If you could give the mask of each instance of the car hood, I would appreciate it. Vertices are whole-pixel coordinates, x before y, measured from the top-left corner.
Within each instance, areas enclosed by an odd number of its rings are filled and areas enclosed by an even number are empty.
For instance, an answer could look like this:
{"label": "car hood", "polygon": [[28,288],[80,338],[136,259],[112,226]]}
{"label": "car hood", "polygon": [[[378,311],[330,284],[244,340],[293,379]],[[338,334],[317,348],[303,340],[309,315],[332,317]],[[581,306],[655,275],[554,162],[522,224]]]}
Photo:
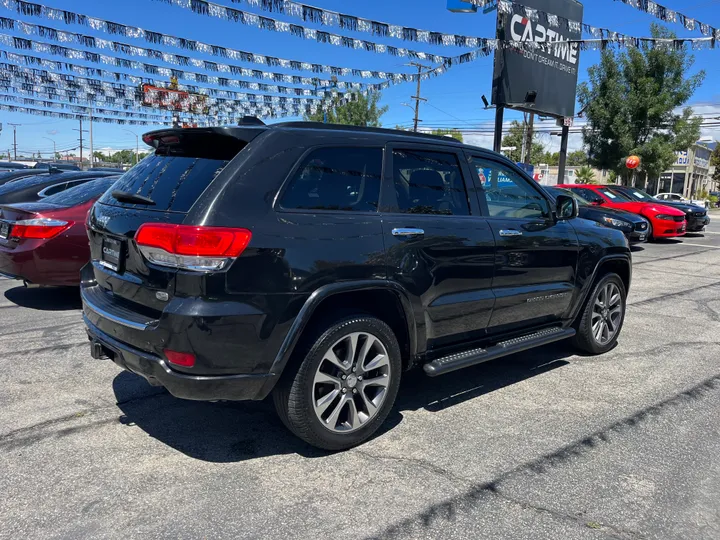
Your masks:
{"label": "car hood", "polygon": [[657,200],[657,204],[660,204],[664,206],[668,206],[682,211],[686,213],[689,212],[694,212],[703,210],[704,212],[705,208],[698,205],[686,202],[671,201]]}
{"label": "car hood", "polygon": [[626,221],[634,224],[646,221],[642,216],[628,211],[602,206],[580,206],[580,217],[588,219],[602,219],[602,217],[609,217]]}

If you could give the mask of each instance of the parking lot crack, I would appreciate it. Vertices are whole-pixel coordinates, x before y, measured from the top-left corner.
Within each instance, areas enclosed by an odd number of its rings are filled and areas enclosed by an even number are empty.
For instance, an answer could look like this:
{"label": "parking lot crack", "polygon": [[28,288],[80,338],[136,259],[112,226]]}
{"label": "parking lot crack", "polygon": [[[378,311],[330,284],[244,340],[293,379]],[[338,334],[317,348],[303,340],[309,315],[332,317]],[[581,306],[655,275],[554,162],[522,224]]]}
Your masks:
{"label": "parking lot crack", "polygon": [[382,455],[373,453],[366,450],[355,449],[352,453],[374,460],[381,460],[392,461],[407,464],[418,467],[433,474],[444,478],[449,482],[468,486],[472,485],[472,480],[462,476],[457,475],[451,471],[420,458],[401,456]]}
{"label": "parking lot crack", "polygon": [[498,497],[525,510],[548,515],[555,519],[575,523],[583,527],[587,527],[605,533],[608,537],[621,540],[640,539],[648,538],[639,532],[627,530],[610,524],[597,521],[584,513],[580,514],[579,513],[573,514],[559,511],[543,506],[511,497],[498,489],[496,489],[492,492]]}

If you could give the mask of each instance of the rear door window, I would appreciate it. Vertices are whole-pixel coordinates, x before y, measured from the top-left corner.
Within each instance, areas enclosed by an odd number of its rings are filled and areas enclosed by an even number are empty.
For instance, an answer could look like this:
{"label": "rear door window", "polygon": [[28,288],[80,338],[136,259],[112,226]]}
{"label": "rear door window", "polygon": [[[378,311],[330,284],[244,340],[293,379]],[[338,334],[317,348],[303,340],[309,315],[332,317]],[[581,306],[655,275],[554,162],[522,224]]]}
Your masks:
{"label": "rear door window", "polygon": [[457,155],[452,153],[418,150],[394,149],[393,154],[393,180],[398,202],[396,212],[405,213],[443,215],[470,215],[467,193]]}
{"label": "rear door window", "polygon": [[378,210],[383,153],[383,148],[345,147],[328,147],[314,150],[304,159],[293,176],[280,201],[280,208],[298,210],[330,210],[341,211],[374,212]]}

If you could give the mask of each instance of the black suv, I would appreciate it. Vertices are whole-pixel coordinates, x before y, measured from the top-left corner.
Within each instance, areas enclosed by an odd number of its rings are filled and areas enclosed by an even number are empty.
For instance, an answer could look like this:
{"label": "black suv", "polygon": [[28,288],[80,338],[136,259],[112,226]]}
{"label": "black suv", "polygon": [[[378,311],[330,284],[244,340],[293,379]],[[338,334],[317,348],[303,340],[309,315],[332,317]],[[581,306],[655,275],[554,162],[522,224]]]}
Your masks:
{"label": "black suv", "polygon": [[287,123],[268,126],[174,129],[151,132],[142,137],[156,152],[121,177],[93,208],[87,220],[93,260],[82,272],[82,296],[93,358],[108,358],[178,397],[199,400],[258,400],[272,394],[278,413],[289,429],[307,442],[326,449],[344,449],[363,442],[380,426],[394,404],[403,371],[418,365],[431,377],[570,337],[586,352],[600,354],[614,347],[624,320],[625,301],[631,278],[631,254],[623,233],[577,217],[577,201],[561,194],[555,202],[517,166],[500,155],[446,138],[390,130],[307,123]]}

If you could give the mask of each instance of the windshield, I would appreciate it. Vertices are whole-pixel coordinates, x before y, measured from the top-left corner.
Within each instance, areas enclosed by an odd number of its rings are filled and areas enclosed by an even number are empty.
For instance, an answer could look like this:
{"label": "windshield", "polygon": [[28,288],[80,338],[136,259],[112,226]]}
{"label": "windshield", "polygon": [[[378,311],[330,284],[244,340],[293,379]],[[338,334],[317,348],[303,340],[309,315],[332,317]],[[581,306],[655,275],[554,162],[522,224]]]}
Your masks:
{"label": "windshield", "polygon": [[586,199],[570,190],[559,188],[546,188],[547,190],[552,196],[555,200],[559,195],[568,195],[573,197],[577,201],[580,206],[591,206],[591,202]]}
{"label": "windshield", "polygon": [[632,188],[628,188],[620,190],[617,189],[613,190],[632,199],[637,201],[648,202],[655,201],[654,197],[643,191],[638,189]]}
{"label": "windshield", "polygon": [[597,190],[609,199],[614,202],[632,202],[631,198],[621,193],[621,192],[606,188],[601,188]]}

